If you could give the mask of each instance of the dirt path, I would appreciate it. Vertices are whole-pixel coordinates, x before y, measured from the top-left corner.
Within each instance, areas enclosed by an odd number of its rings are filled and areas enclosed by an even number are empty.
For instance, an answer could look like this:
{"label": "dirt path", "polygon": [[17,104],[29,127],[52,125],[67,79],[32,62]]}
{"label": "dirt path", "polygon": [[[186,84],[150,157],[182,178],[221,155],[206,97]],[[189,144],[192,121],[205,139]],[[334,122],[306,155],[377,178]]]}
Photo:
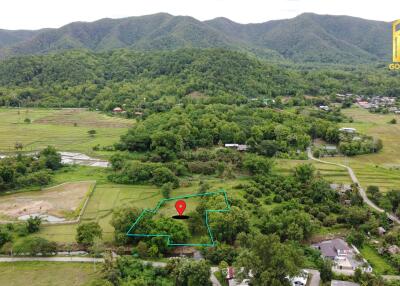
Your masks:
{"label": "dirt path", "polygon": [[325,161],[318,159],[313,156],[310,148],[309,147],[307,151],[308,155],[309,160],[310,159],[321,163],[333,165],[341,167],[347,169],[353,183],[357,184],[359,193],[362,198],[364,202],[372,208],[381,213],[386,213],[389,219],[398,224],[400,224],[400,219],[393,215],[394,214],[387,213],[382,209],[379,207],[368,198],[366,193],[364,189],[361,185],[354,172],[352,168],[348,166],[342,164]]}

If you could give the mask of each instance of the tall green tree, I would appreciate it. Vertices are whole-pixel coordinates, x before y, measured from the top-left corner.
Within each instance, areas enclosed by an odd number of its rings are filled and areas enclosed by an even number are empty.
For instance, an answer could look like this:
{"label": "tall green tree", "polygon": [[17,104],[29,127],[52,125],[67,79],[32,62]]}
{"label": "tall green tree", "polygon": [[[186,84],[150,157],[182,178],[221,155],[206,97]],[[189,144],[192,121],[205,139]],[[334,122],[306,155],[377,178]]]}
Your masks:
{"label": "tall green tree", "polygon": [[251,279],[250,280],[251,285],[260,286],[264,285],[279,286],[290,286],[291,284],[287,277],[294,277],[299,274],[304,260],[300,251],[291,244],[285,243],[281,243],[279,237],[275,235],[255,235],[250,238],[248,249],[243,249],[237,258],[235,263],[236,269],[241,269],[241,271],[237,271],[239,277]]}

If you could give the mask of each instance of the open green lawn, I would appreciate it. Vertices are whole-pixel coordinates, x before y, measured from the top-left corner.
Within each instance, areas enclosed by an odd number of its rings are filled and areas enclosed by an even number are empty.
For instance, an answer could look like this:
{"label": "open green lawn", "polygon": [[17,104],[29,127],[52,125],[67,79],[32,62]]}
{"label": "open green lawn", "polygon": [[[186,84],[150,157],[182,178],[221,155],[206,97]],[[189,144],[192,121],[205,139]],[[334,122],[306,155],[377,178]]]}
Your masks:
{"label": "open green lawn", "polygon": [[394,116],[400,122],[400,115],[389,114],[383,115],[370,113],[366,110],[359,108],[353,108],[349,109],[344,109],[343,112],[345,115],[350,116],[354,119],[354,123],[341,124],[343,126],[356,128],[359,132],[382,139],[384,148],[379,153],[349,157],[324,158],[324,160],[341,163],[351,166],[354,170],[363,187],[370,185],[376,185],[380,187],[382,191],[387,191],[394,188],[399,188],[400,182],[400,150],[399,146],[400,138],[400,124],[387,124]]}
{"label": "open green lawn", "polygon": [[[98,144],[102,146],[110,145],[118,141],[119,137],[127,131],[129,127],[134,124],[134,120],[130,120],[116,117],[112,117],[96,112],[88,111],[80,109],[16,109],[0,108],[0,152],[15,152],[14,147],[16,142],[22,143],[24,147],[24,151],[32,151],[41,149],[49,145],[56,147],[59,151],[76,151],[88,154],[94,154],[92,147]],[[92,137],[88,135],[87,131],[92,129],[96,130],[96,135]],[[30,119],[32,123],[23,123],[26,118]],[[98,152],[100,156],[103,153]]]}
{"label": "open green lawn", "polygon": [[90,263],[73,263],[51,262],[17,262],[13,263],[0,263],[0,285],[15,286],[27,285],[32,286],[83,286],[88,284],[97,278],[101,276],[100,269],[100,264],[95,266]]}
{"label": "open green lawn", "polygon": [[393,267],[381,256],[372,247],[368,245],[364,245],[361,249],[359,249],[363,257],[370,263],[373,268],[373,271],[378,274],[382,275],[383,274],[397,274],[397,272],[394,267]]}

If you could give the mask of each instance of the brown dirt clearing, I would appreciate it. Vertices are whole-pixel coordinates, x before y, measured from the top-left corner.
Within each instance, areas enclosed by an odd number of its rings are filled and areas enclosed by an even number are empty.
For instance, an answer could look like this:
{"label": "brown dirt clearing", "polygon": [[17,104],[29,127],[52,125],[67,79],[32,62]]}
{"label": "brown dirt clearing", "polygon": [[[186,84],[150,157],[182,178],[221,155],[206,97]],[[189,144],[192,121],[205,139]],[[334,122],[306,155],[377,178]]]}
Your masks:
{"label": "brown dirt clearing", "polygon": [[24,215],[39,214],[44,214],[53,215],[59,217],[64,217],[66,213],[74,212],[79,207],[83,200],[94,185],[94,182],[75,182],[73,183],[67,183],[38,191],[20,193],[2,196],[0,198],[0,214],[7,217],[14,219]]}

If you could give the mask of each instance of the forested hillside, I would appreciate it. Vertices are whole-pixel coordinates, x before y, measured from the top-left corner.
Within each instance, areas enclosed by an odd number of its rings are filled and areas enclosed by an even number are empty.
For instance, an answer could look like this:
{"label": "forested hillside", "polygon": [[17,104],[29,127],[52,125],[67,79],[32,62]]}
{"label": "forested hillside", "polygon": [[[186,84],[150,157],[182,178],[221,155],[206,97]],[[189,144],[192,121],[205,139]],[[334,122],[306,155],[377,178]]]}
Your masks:
{"label": "forested hillside", "polygon": [[174,51],[141,53],[128,50],[118,50],[102,53],[94,53],[82,51],[75,51],[39,56],[29,56],[13,58],[0,62],[0,105],[5,106],[81,107],[90,107],[108,111],[124,104],[128,109],[158,105],[162,108],[190,100],[197,100],[228,103],[245,102],[255,98],[264,100],[285,96],[308,95],[330,95],[339,92],[350,92],[362,94],[399,95],[399,73],[391,73],[383,69],[370,70],[366,69],[338,70],[332,68],[313,70],[291,68],[275,65],[259,60],[238,52],[216,49],[187,49]]}
{"label": "forested hillside", "polygon": [[66,25],[58,29],[48,29],[40,31],[0,31],[0,58],[16,55],[39,54],[74,49],[85,49],[98,52],[111,50],[117,48],[128,48],[136,50],[171,50],[183,48],[226,48],[234,50],[243,51],[265,58],[277,60],[286,58],[296,62],[351,63],[388,62],[391,58],[391,24],[386,22],[372,21],[353,17],[322,15],[306,13],[293,18],[256,24],[241,24],[222,18],[202,22],[191,17],[175,16],[164,13],[119,19],[104,19],[90,23],[82,22],[77,22]]}

